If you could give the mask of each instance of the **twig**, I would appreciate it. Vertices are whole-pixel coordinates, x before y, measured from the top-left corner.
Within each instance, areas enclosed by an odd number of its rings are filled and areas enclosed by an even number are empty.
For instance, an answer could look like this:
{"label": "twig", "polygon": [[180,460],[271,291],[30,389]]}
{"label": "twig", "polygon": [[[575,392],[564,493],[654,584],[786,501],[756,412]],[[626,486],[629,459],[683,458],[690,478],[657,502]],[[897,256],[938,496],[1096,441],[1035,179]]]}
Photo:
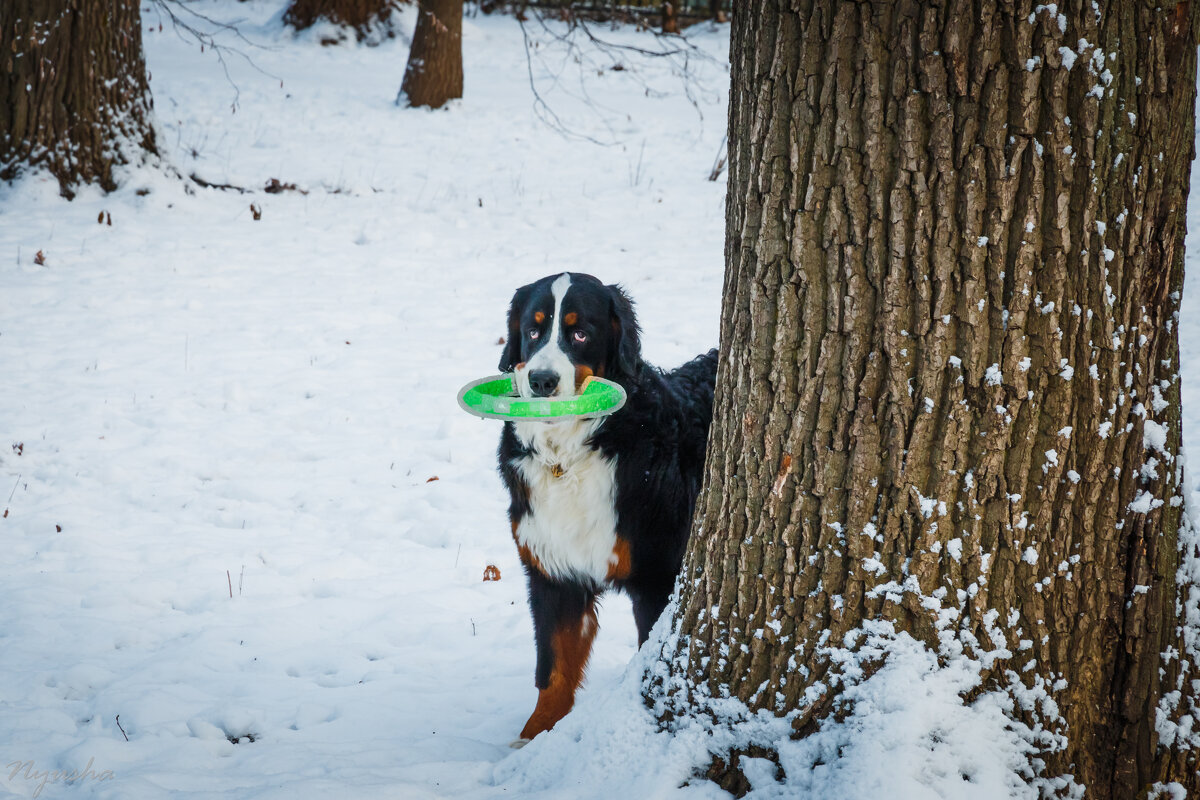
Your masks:
{"label": "twig", "polygon": [[213,183],[201,178],[193,172],[188,176],[192,181],[205,188],[211,188],[223,190],[234,190],[244,194],[252,191],[236,185]]}
{"label": "twig", "polygon": [[[16,488],[19,486],[22,475],[18,473],[17,479],[11,492],[7,502],[11,503],[12,498],[15,494]],[[7,504],[1,515],[0,513],[0,518],[7,518],[9,514],[9,509]]]}
{"label": "twig", "polygon": [[727,149],[727,134],[722,140],[712,169],[707,180],[715,182],[718,178],[726,165]]}
{"label": "twig", "polygon": [[218,43],[213,32],[203,30],[183,20],[173,9],[173,6],[221,32],[228,32],[249,46],[264,50],[272,49],[256,43],[245,37],[234,24],[221,22],[195,10],[178,0],[150,0],[160,13],[165,13],[172,24],[174,30],[181,40],[186,40],[181,31],[189,35],[204,48],[210,48],[216,55],[228,82],[235,92],[232,108],[236,112],[240,95],[240,89],[232,78],[224,55],[226,51],[241,57],[254,69],[263,75],[279,81],[282,87],[283,80],[279,76],[265,71],[242,51]]}
{"label": "twig", "polygon": [[231,600],[233,597],[232,589],[231,576],[229,570],[227,570],[227,580],[229,587],[229,594]]}
{"label": "twig", "polygon": [[[641,58],[666,59],[674,64],[681,78],[685,96],[703,123],[704,117],[694,89],[701,86],[692,69],[692,59],[713,63],[718,61],[682,35],[654,33],[658,49],[610,41],[597,35],[585,20],[573,14],[565,18],[566,31],[560,32],[549,25],[546,16],[535,11],[533,15],[548,40],[532,37],[521,14],[515,17],[521,29],[526,56],[529,84],[534,97],[534,110],[540,120],[565,137],[579,139],[606,146],[620,144],[617,133],[598,110],[599,104],[590,96],[585,81],[585,66],[590,56],[579,44],[579,32],[599,52],[609,55],[615,63],[609,68],[627,72],[642,85],[647,95],[658,94],[636,70],[629,67],[613,54],[625,54]],[[598,114],[613,136],[611,141],[604,142],[567,126],[550,107],[535,81],[533,67],[533,51],[546,41],[565,47],[564,66],[572,61],[580,65],[580,99]],[[551,77],[551,89],[558,86],[565,67],[547,67]],[[619,114],[617,109],[605,109]]]}
{"label": "twig", "polygon": [[[573,0],[567,8],[558,0],[521,0],[520,3],[507,3],[509,11],[517,9],[543,9],[548,12],[555,12],[564,19],[568,17],[587,19],[600,23],[609,22],[634,25],[660,36],[674,35],[657,30],[652,21],[662,17],[661,5],[650,4],[642,6],[610,2],[584,2]],[[681,29],[704,23],[722,21],[707,13],[700,13],[689,9],[687,3],[679,3],[683,7],[676,13]],[[727,14],[724,6],[733,4],[722,3],[722,15]]]}
{"label": "twig", "polygon": [[118,727],[122,733],[124,737],[126,742],[128,742],[129,738],[123,727],[119,721],[119,713],[116,717],[116,723]]}
{"label": "twig", "polygon": [[518,15],[516,18],[521,29],[526,58],[528,78],[531,90],[534,96],[534,110],[538,117],[551,128],[567,138],[580,138],[597,145],[606,146],[606,144],[588,135],[574,131],[568,128],[544,100],[537,87],[534,78],[531,55],[529,46],[530,38],[526,30],[524,20]]}

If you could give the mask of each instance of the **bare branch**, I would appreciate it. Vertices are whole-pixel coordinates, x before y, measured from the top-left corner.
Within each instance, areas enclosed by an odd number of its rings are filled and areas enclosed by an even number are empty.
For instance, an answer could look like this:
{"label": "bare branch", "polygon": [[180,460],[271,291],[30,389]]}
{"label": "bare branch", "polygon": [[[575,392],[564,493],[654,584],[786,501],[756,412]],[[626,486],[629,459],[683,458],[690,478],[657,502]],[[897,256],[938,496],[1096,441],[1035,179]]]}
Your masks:
{"label": "bare branch", "polygon": [[[189,38],[200,44],[202,49],[211,49],[216,55],[228,82],[235,92],[232,109],[237,111],[240,94],[240,89],[232,78],[225,54],[235,55],[245,60],[248,65],[261,74],[283,83],[282,78],[263,69],[242,50],[222,44],[217,39],[217,34],[230,34],[249,47],[264,50],[272,49],[248,39],[235,24],[219,21],[190,7],[184,0],[150,0],[155,9],[168,18],[177,36],[186,42]],[[184,15],[191,17],[193,21],[184,20]],[[199,27],[197,23],[207,26],[207,30]]]}
{"label": "bare branch", "polygon": [[[550,127],[566,137],[580,139],[607,146],[619,144],[617,134],[588,90],[585,68],[593,53],[600,53],[612,60],[604,69],[626,72],[641,85],[646,95],[652,97],[665,96],[645,79],[637,68],[639,59],[668,60],[679,74],[684,94],[702,122],[704,118],[696,90],[707,91],[693,70],[694,63],[720,64],[719,60],[711,56],[684,35],[651,32],[657,47],[653,48],[615,41],[598,34],[587,20],[570,13],[562,19],[565,29],[550,25],[545,14],[532,11],[539,27],[538,36],[534,36],[526,25],[524,14],[515,14],[523,35],[529,80],[537,116]],[[550,107],[535,78],[533,64],[535,53],[551,79],[550,89],[558,87],[567,64],[573,62],[580,65],[578,94],[567,92],[580,100],[595,112],[612,135],[611,141],[603,141],[568,127]],[[562,54],[562,63],[551,67],[540,53],[543,49]],[[615,114],[621,113],[618,109],[602,109]]]}

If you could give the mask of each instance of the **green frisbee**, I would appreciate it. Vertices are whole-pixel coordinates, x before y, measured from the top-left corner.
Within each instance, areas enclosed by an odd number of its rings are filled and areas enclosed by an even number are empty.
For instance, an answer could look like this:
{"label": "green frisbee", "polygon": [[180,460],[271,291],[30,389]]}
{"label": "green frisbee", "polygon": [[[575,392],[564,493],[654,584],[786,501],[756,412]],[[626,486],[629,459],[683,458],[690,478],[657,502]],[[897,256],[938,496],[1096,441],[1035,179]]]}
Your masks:
{"label": "green frisbee", "polygon": [[586,379],[581,393],[575,397],[561,398],[548,398],[544,397],[526,398],[517,395],[513,373],[509,373],[476,380],[463,387],[458,394],[458,403],[463,410],[477,417],[506,420],[548,420],[567,417],[585,419],[601,417],[615,413],[626,403],[627,396],[623,387],[611,381],[593,376]]}

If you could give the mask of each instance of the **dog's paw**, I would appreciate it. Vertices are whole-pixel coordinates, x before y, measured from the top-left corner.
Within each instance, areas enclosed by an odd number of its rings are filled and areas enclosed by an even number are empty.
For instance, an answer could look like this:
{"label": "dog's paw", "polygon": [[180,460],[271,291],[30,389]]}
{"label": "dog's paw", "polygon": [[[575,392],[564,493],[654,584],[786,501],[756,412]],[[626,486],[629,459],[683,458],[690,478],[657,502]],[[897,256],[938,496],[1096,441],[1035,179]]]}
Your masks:
{"label": "dog's paw", "polygon": [[532,740],[525,738],[518,738],[509,743],[510,748],[514,749],[518,749],[522,748]]}

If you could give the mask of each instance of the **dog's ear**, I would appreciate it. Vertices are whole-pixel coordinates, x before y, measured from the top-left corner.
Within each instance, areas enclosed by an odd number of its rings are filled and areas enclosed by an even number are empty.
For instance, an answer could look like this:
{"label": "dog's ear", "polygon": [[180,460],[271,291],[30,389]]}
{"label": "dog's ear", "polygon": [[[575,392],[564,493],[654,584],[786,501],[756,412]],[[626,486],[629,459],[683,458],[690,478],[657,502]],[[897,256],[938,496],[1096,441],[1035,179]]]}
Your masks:
{"label": "dog's ear", "polygon": [[611,320],[614,337],[614,344],[610,357],[610,375],[614,372],[631,376],[635,374],[641,358],[640,351],[640,330],[636,320],[632,301],[621,287],[615,284],[605,287],[609,290],[611,301]]}
{"label": "dog's ear", "polygon": [[521,358],[521,348],[522,340],[520,328],[520,321],[531,290],[532,285],[527,285],[518,289],[514,294],[508,314],[506,343],[499,362],[498,369],[503,373],[511,372]]}

